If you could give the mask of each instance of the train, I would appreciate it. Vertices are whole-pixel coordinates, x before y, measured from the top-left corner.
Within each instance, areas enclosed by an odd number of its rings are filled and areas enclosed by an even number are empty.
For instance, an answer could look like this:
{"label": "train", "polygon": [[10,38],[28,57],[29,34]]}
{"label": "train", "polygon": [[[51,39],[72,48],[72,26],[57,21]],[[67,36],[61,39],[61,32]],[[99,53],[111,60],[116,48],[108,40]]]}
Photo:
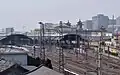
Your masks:
{"label": "train", "polygon": [[109,46],[106,50],[105,48],[105,53],[109,53],[109,54],[114,56],[118,56],[119,53],[117,49],[113,48],[109,48]]}

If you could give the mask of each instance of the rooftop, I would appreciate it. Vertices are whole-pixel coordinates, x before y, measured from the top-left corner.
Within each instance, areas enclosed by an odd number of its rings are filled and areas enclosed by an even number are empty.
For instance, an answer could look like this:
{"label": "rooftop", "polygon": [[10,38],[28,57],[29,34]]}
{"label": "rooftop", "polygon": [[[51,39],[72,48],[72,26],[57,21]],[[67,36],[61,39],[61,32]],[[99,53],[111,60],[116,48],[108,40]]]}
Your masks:
{"label": "rooftop", "polygon": [[62,74],[57,72],[44,66],[40,67],[42,68],[36,69],[38,70],[31,72],[33,73],[26,74],[29,75],[64,75]]}
{"label": "rooftop", "polygon": [[0,72],[1,72],[9,68],[14,65],[13,63],[4,59],[0,59]]}
{"label": "rooftop", "polygon": [[27,49],[23,47],[11,46],[5,46],[1,48],[0,49],[1,54],[26,54],[30,51],[28,50]]}
{"label": "rooftop", "polygon": [[30,71],[31,71],[37,68],[38,67],[32,66],[20,66],[22,67]]}

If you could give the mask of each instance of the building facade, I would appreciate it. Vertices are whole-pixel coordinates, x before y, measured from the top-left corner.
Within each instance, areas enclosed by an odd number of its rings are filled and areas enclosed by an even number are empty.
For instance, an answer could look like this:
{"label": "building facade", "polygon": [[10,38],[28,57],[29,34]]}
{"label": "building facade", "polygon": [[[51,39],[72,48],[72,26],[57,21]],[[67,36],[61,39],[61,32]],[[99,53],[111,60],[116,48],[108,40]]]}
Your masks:
{"label": "building facade", "polygon": [[93,30],[98,30],[99,29],[103,26],[105,28],[107,28],[109,23],[109,19],[108,16],[104,16],[103,14],[98,14],[97,16],[93,16],[92,18],[93,26]]}
{"label": "building facade", "polygon": [[92,30],[93,29],[93,25],[92,20],[86,20],[84,23],[84,29]]}
{"label": "building facade", "polygon": [[6,28],[6,33],[8,34],[9,33],[13,33],[14,32],[14,28],[13,27],[11,28]]}
{"label": "building facade", "polygon": [[120,16],[116,18],[116,25],[120,25]]}
{"label": "building facade", "polygon": [[108,29],[108,31],[116,34],[116,33],[120,33],[120,25],[108,25],[107,31]]}
{"label": "building facade", "polygon": [[23,53],[17,52],[19,53],[15,52],[9,53],[11,52],[7,53],[3,53],[1,54],[2,58],[7,59],[5,60],[11,61],[20,65],[27,65],[27,53]]}
{"label": "building facade", "polygon": [[116,25],[116,20],[114,19],[109,19],[109,25]]}

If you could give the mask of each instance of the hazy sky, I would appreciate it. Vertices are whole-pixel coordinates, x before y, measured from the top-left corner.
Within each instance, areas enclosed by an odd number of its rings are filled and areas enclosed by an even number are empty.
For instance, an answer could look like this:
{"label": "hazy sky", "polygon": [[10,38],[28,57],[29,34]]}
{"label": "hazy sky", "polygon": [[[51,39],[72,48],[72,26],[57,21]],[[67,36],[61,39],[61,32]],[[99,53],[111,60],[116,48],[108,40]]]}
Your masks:
{"label": "hazy sky", "polygon": [[102,13],[110,17],[114,14],[115,16],[116,17],[120,15],[120,9],[119,11],[120,4],[120,0],[0,0],[0,24],[1,28],[10,27],[14,27],[18,29],[16,30],[22,30],[24,25],[26,30],[31,29],[38,27],[38,23],[39,21],[48,22],[58,23],[61,20],[67,22],[65,21],[70,20],[74,25],[78,19],[84,20],[91,19],[91,17],[98,14],[98,13]]}

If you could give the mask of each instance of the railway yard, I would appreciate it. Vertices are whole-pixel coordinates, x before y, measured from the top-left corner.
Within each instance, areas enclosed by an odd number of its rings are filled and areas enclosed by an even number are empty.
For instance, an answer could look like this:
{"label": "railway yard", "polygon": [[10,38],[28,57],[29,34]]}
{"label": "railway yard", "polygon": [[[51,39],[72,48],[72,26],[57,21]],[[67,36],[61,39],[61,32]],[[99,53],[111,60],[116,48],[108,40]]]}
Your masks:
{"label": "railway yard", "polygon": [[[99,55],[101,55],[101,57],[98,61],[98,56],[99,57],[97,53],[98,53],[96,49],[95,51],[96,48],[92,49],[94,48],[92,47],[88,49],[87,50],[87,54],[84,50],[84,49],[79,50],[77,54],[75,51],[76,50],[70,49],[63,49],[64,51],[64,70],[67,71],[71,72],[72,73],[68,75],[98,75],[98,62],[99,60],[100,62],[100,67],[99,71],[101,72],[101,75],[120,75],[120,65],[119,61],[120,61],[119,57],[118,57],[111,55],[108,54],[103,52]],[[47,49],[49,49],[46,45],[46,58],[47,58],[51,59],[53,67],[54,70],[59,72],[59,51],[57,47],[53,46],[51,47],[51,51]],[[36,49],[36,56],[39,56],[39,49],[40,48]],[[33,52],[33,51],[34,50],[30,51]]]}

